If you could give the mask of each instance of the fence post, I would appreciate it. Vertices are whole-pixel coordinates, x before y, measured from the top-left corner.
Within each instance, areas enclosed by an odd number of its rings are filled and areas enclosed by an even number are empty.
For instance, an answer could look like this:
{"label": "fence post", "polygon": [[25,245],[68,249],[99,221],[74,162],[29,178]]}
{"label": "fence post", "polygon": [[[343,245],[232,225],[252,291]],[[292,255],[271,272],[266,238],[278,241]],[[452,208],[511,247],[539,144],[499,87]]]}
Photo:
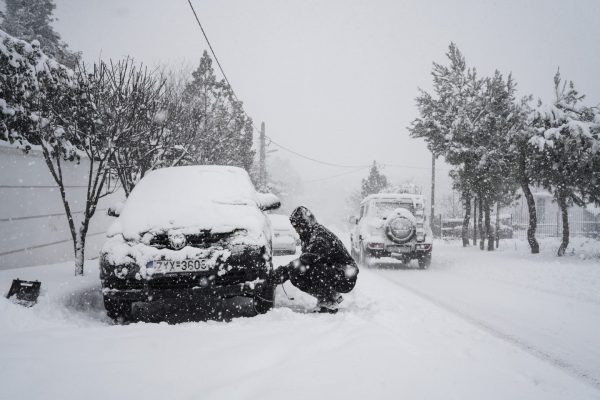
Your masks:
{"label": "fence post", "polygon": [[560,221],[560,217],[559,212],[556,212],[556,237],[560,237],[560,229],[559,225]]}

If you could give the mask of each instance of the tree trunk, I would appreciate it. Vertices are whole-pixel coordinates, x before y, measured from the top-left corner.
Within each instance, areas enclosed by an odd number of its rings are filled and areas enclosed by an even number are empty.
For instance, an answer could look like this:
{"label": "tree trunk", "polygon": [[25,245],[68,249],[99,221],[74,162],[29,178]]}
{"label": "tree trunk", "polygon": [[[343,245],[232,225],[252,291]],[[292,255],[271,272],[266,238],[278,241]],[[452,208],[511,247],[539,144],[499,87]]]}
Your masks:
{"label": "tree trunk", "polygon": [[464,192],[464,199],[465,209],[463,222],[462,229],[462,237],[463,247],[469,246],[469,226],[471,210],[471,196],[470,192]]}
{"label": "tree trunk", "polygon": [[569,230],[568,211],[568,207],[566,197],[563,192],[558,192],[557,197],[558,203],[561,211],[562,221],[563,226],[562,229],[562,241],[557,254],[559,256],[563,256],[565,253],[569,243]]}
{"label": "tree trunk", "polygon": [[479,241],[480,249],[484,251],[485,243],[485,234],[483,228],[483,201],[480,195],[479,197],[479,208],[478,223],[478,227],[480,238],[480,243]]}
{"label": "tree trunk", "polygon": [[521,188],[524,194],[525,198],[527,202],[529,218],[529,223],[527,231],[527,239],[531,249],[532,254],[539,254],[539,244],[537,241],[535,236],[537,227],[537,216],[536,211],[535,200],[529,187],[527,180],[526,180],[521,183]]}
{"label": "tree trunk", "polygon": [[78,276],[84,275],[85,243],[85,235],[82,235],[80,230],[77,236],[76,244],[75,249],[75,275]]}
{"label": "tree trunk", "polygon": [[473,242],[473,246],[477,246],[477,232],[478,234],[477,225],[477,206],[478,202],[476,197],[474,197],[473,202],[473,236],[472,238]]}
{"label": "tree trunk", "polygon": [[500,209],[498,201],[496,204],[496,211],[495,230],[495,244],[496,248],[500,247],[499,246],[500,224]]}
{"label": "tree trunk", "polygon": [[487,250],[490,251],[494,250],[494,236],[493,232],[491,228],[490,207],[489,203],[486,202],[484,207],[485,217],[485,233],[487,237],[488,241],[488,243]]}

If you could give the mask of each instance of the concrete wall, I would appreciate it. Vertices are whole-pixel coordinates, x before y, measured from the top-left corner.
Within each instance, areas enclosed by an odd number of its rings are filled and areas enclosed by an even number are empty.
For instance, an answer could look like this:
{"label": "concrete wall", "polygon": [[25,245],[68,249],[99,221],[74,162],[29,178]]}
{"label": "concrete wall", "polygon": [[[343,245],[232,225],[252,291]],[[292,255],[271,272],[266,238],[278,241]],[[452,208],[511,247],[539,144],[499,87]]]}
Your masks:
{"label": "concrete wall", "polygon": [[[20,150],[0,145],[0,270],[73,260],[73,246],[67,221],[59,191],[40,153],[35,151],[25,154]],[[89,162],[83,159],[80,164],[64,162],[63,175],[68,186],[66,195],[70,201],[76,223],[78,225],[84,206]],[[85,254],[87,259],[97,257],[105,237],[104,233],[109,225],[114,219],[106,215],[107,206],[123,199],[123,194],[119,192],[102,199],[89,227]]]}

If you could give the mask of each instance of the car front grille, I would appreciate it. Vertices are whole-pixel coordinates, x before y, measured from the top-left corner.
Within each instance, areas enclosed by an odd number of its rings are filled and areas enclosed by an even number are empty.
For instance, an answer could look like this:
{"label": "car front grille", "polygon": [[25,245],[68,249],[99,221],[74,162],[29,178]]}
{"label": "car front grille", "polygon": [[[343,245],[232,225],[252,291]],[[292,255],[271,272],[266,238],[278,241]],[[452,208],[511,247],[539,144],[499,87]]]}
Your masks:
{"label": "car front grille", "polygon": [[[207,248],[213,246],[214,244],[222,242],[232,235],[231,233],[218,233],[205,232],[198,234],[185,235],[187,245],[198,248]],[[177,250],[172,247],[169,239],[167,233],[161,233],[153,236],[149,243],[150,246],[161,249],[165,249]]]}
{"label": "car front grille", "polygon": [[178,289],[199,287],[199,280],[203,277],[213,276],[212,285],[217,286],[234,285],[254,280],[261,277],[258,271],[254,269],[247,269],[235,268],[220,276],[210,272],[202,274],[184,274],[160,276],[155,276],[147,282],[149,288],[154,289]]}

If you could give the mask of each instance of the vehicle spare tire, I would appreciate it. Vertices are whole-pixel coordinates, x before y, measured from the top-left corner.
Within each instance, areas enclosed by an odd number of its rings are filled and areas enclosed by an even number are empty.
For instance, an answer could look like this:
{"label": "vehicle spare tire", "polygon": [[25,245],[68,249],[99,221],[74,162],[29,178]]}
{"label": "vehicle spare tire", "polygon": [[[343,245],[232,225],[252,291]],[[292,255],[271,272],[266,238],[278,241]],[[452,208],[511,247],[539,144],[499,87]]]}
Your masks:
{"label": "vehicle spare tire", "polygon": [[411,240],[415,233],[416,229],[413,219],[408,216],[401,213],[393,213],[386,218],[385,228],[385,232],[389,239],[396,243],[405,243]]}

